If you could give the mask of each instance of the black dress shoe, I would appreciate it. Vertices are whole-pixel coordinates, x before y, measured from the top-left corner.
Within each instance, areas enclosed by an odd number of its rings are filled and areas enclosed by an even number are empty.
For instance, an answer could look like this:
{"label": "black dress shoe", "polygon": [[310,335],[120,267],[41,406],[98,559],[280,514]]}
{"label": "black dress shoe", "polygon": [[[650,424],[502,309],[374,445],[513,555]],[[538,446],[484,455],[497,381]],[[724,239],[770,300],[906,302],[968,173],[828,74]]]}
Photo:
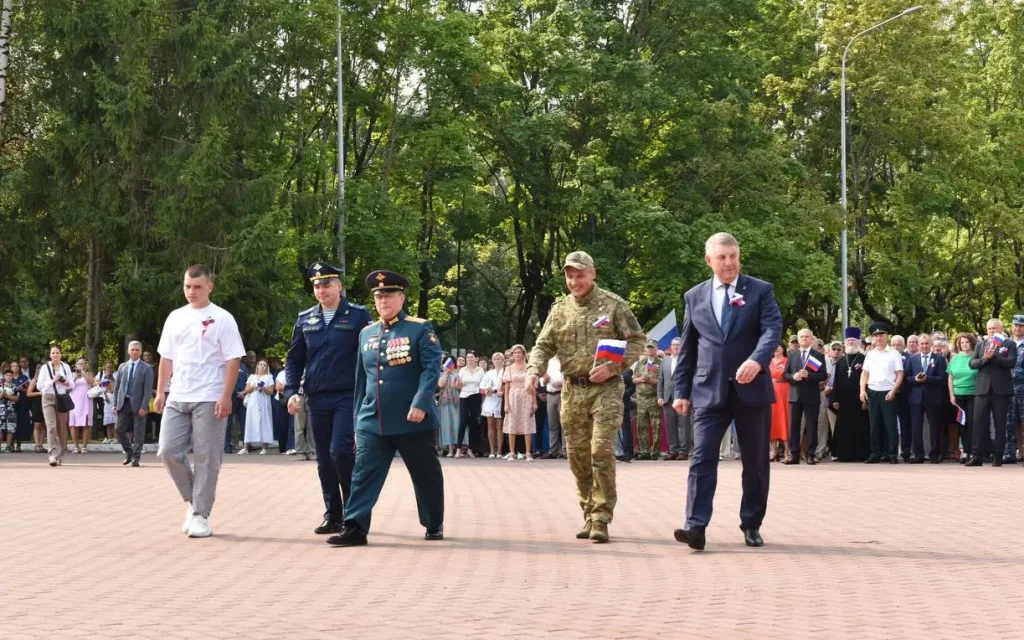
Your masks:
{"label": "black dress shoe", "polygon": [[915,457],[910,460],[910,464],[923,464],[924,462],[924,458],[922,457]]}
{"label": "black dress shoe", "polygon": [[342,532],[344,528],[342,524],[333,522],[326,519],[319,526],[314,529],[314,533],[318,535],[333,534]]}
{"label": "black dress shoe", "polygon": [[979,467],[983,465],[983,458],[976,456],[971,456],[965,464],[965,466],[974,467]]}
{"label": "black dress shoe", "polygon": [[132,457],[129,455],[124,458],[124,459],[122,463],[123,467],[129,465],[132,461]]}
{"label": "black dress shoe", "polygon": [[902,454],[901,458],[902,457],[904,461],[905,462],[910,462],[911,458],[912,457],[908,454]]}
{"label": "black dress shoe", "polygon": [[140,465],[140,461],[137,459],[132,459],[131,464],[132,467],[139,467]]}
{"label": "black dress shoe", "polygon": [[740,529],[744,532],[745,545],[752,547],[760,547],[764,545],[763,539],[759,533],[759,529],[755,528],[747,528],[740,524]]}
{"label": "black dress shoe", "polygon": [[1011,457],[1005,457],[1001,460],[1003,464],[1016,464],[1016,459]]}
{"label": "black dress shoe", "polygon": [[791,457],[786,459],[783,464],[788,465],[799,465],[800,461],[799,458],[795,457]]}
{"label": "black dress shoe", "polygon": [[817,463],[817,459],[813,456],[807,458],[806,464],[811,465],[816,465]]}
{"label": "black dress shoe", "polygon": [[1001,467],[1003,464],[1003,460],[999,457],[997,457],[993,459],[992,464],[993,467]]}
{"label": "black dress shoe", "polygon": [[697,550],[703,550],[706,544],[705,529],[694,529],[684,528],[674,530],[674,537],[676,541],[686,544],[692,549]]}
{"label": "black dress shoe", "polygon": [[357,546],[363,546],[367,545],[367,538],[366,534],[353,525],[347,525],[342,528],[341,532],[337,535],[332,536],[327,539],[327,543],[334,546],[346,547]]}
{"label": "black dress shoe", "polygon": [[428,529],[425,534],[424,539],[430,541],[438,541],[444,539],[443,526],[433,530]]}
{"label": "black dress shoe", "polygon": [[900,460],[898,456],[892,456],[888,460],[890,464],[899,464]]}
{"label": "black dress shoe", "polygon": [[881,457],[877,456],[870,456],[865,462],[865,464],[877,464],[881,462]]}
{"label": "black dress shoe", "polygon": [[941,459],[937,458],[932,458],[928,461],[932,464],[939,464],[941,463]]}

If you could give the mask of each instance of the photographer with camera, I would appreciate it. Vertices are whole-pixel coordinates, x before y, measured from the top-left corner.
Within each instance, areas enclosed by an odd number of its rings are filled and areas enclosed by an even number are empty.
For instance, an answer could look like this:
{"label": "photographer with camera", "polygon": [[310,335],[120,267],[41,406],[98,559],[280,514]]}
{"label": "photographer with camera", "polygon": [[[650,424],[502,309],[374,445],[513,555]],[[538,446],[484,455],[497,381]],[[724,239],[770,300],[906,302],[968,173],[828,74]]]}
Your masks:
{"label": "photographer with camera", "polygon": [[68,394],[72,384],[73,372],[69,365],[61,361],[62,354],[59,346],[55,345],[50,349],[48,362],[39,365],[37,379],[30,385],[29,393],[42,392],[42,406],[47,432],[48,462],[51,467],[61,465],[66,447],[68,428],[68,414],[74,407],[73,402]]}
{"label": "photographer with camera", "polygon": [[267,447],[273,440],[273,413],[271,397],[275,390],[274,379],[269,370],[268,362],[264,359],[260,359],[257,364],[255,373],[249,376],[243,391],[246,416],[243,447],[238,451],[238,455],[247,455],[250,450],[250,445],[260,445],[260,455],[267,455]]}

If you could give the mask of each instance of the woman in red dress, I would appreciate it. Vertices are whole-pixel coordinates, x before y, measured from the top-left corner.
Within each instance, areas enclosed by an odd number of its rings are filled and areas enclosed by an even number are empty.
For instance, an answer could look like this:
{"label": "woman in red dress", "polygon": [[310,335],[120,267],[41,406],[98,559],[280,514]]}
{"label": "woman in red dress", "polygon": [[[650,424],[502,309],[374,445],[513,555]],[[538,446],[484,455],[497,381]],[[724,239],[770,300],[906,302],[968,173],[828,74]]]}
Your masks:
{"label": "woman in red dress", "polygon": [[778,461],[785,458],[790,419],[789,412],[789,383],[783,379],[783,374],[786,368],[787,361],[785,349],[781,344],[776,349],[769,368],[775,392],[776,400],[772,407],[772,414],[770,436],[772,447],[771,461]]}

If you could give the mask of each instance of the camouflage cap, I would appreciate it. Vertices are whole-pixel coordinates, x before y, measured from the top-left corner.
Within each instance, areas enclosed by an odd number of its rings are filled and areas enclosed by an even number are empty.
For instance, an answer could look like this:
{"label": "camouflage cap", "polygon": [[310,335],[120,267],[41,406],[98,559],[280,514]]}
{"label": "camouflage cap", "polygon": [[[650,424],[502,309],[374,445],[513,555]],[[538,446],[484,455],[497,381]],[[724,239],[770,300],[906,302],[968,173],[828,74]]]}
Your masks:
{"label": "camouflage cap", "polygon": [[645,344],[645,347],[653,347],[657,348],[658,347],[658,343],[657,341],[652,339],[648,339]]}
{"label": "camouflage cap", "polygon": [[594,262],[592,258],[588,253],[581,251],[574,251],[567,255],[563,266],[563,270],[571,267],[577,269],[581,269],[594,268]]}
{"label": "camouflage cap", "polygon": [[1024,314],[1015,314],[1012,319],[1012,324],[1017,325],[1024,325]]}

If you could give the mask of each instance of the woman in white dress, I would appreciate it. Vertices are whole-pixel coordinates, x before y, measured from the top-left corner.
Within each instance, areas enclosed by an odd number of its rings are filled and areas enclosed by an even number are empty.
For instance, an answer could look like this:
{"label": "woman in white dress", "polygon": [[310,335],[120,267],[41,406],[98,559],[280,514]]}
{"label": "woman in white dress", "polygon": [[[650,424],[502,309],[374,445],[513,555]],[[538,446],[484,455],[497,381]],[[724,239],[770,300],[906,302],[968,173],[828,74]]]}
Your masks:
{"label": "woman in white dress", "polygon": [[501,352],[497,352],[492,355],[493,368],[486,373],[480,387],[484,397],[481,414],[487,419],[487,433],[490,451],[488,459],[500,458],[503,439],[502,430],[503,406],[503,378],[505,362],[504,356]]}
{"label": "woman in white dress", "polygon": [[250,445],[260,445],[260,455],[267,455],[267,447],[273,440],[273,426],[272,403],[271,397],[275,389],[274,380],[266,360],[260,360],[257,364],[255,373],[249,376],[244,390],[246,410],[245,428],[243,445],[238,454],[243,455],[248,454]]}

